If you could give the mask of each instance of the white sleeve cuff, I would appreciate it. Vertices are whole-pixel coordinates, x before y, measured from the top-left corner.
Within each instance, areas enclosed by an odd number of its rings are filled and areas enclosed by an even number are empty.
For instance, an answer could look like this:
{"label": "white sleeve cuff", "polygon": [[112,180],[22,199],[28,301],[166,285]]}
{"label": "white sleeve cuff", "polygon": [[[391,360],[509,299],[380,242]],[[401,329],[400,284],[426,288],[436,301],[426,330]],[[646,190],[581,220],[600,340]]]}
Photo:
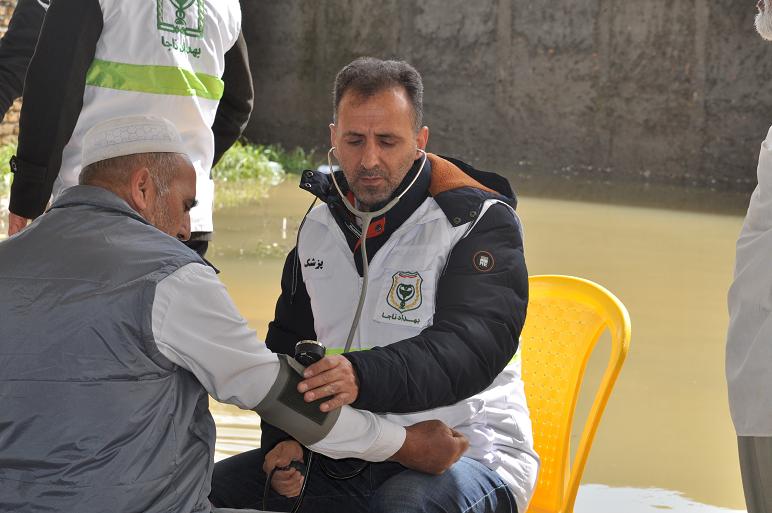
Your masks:
{"label": "white sleeve cuff", "polygon": [[401,426],[369,412],[357,410],[347,407],[343,407],[339,418],[334,427],[323,440],[309,447],[310,449],[335,459],[348,458],[357,458],[373,462],[385,461],[396,453],[403,446],[406,436],[406,430]]}

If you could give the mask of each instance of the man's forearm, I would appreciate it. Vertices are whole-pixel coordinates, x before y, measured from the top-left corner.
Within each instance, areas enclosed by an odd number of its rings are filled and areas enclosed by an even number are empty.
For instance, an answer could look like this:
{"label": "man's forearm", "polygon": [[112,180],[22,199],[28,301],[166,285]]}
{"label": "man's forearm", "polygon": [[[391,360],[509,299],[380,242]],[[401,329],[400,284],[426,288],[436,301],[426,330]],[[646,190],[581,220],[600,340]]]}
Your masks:
{"label": "man's forearm", "polygon": [[346,406],[341,408],[339,420],[323,440],[308,447],[312,450],[336,459],[345,458],[355,458],[375,462],[385,461],[394,455],[402,446],[405,441],[406,433],[403,427],[371,413],[357,410]]}

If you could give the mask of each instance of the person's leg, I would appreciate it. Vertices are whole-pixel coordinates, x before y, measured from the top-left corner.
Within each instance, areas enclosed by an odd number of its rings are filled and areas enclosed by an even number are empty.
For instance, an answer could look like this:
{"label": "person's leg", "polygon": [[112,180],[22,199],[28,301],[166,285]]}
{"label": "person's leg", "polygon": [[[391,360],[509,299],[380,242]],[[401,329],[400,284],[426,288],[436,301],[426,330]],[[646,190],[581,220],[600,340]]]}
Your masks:
{"label": "person's leg", "polygon": [[738,441],[739,455],[742,479],[747,509],[748,513],[772,513],[772,437],[749,437],[739,436]]}
{"label": "person's leg", "polygon": [[481,463],[469,458],[464,457],[439,477],[410,470],[406,470],[384,481],[370,500],[369,513],[384,513],[398,511],[402,513],[517,513],[515,499],[508,487],[497,474]]}
{"label": "person's leg", "polygon": [[[215,465],[212,481],[212,490],[209,497],[210,501],[215,508],[226,508],[263,509],[262,501],[266,477],[262,469],[264,457],[263,451],[258,449],[225,459]],[[342,480],[332,479],[322,471],[322,456],[315,455],[300,511],[302,513],[331,513],[367,511],[367,503],[374,490],[373,483],[372,470],[369,466],[359,475],[350,479]],[[290,511],[295,504],[297,498],[286,498],[270,490],[264,508],[269,511]],[[341,475],[347,474],[350,470],[344,463],[325,460],[325,467]],[[387,475],[394,475],[400,468]]]}
{"label": "person's leg", "polygon": [[[228,508],[261,509],[265,482],[265,475],[262,470],[264,453],[261,448],[230,457],[215,464],[212,479],[212,485],[209,500],[215,508]],[[275,499],[276,495],[270,497]]]}

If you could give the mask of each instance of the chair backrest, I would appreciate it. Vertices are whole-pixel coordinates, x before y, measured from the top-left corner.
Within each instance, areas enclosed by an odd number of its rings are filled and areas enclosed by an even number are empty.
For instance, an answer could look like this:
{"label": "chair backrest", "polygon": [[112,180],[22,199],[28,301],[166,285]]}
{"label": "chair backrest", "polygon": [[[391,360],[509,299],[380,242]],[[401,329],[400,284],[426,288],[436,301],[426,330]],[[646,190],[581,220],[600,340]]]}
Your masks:
{"label": "chair backrest", "polygon": [[[631,332],[629,315],[623,304],[606,289],[590,281],[570,276],[546,275],[529,277],[530,292],[526,324],[521,337],[523,378],[533,426],[535,448],[541,459],[541,466],[535,492],[527,513],[571,513],[592,442],[608,399],[629,348]],[[611,350],[610,357],[584,426],[573,463],[570,460],[570,438],[573,418],[587,363],[599,338],[607,328],[611,335]]]}

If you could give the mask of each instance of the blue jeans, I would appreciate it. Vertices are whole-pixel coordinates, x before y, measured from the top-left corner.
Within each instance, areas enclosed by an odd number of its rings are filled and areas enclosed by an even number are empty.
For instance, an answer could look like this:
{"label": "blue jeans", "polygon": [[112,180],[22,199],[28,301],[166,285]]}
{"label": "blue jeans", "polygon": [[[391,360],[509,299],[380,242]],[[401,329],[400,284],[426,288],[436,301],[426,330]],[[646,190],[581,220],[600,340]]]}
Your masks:
{"label": "blue jeans", "polygon": [[[300,512],[313,513],[367,512],[380,513],[518,513],[514,498],[508,487],[497,474],[478,462],[469,458],[462,458],[441,476],[433,476],[410,470],[398,464],[389,462],[369,464],[361,474],[348,480],[334,480],[321,470],[320,460],[324,460],[325,467],[339,474],[346,474],[345,462],[336,462],[316,455]],[[262,471],[264,452],[259,449],[229,458],[216,464],[212,482],[211,502],[216,507],[261,509],[265,475]],[[295,498],[288,499],[270,490],[265,508],[272,511],[290,511],[295,502]]]}

